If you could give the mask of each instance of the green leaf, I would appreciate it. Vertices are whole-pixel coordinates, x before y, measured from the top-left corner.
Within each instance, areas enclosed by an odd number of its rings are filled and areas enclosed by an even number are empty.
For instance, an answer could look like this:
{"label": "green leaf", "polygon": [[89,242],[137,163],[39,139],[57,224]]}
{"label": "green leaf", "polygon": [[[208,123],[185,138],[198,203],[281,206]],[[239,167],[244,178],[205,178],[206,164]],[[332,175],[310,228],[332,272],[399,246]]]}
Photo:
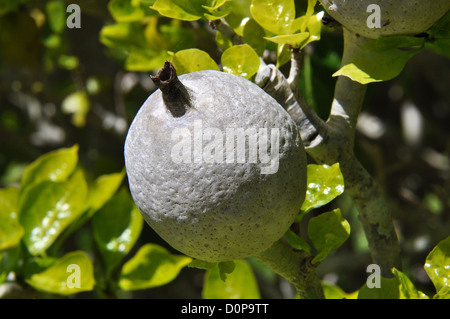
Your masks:
{"label": "green leaf", "polygon": [[424,266],[425,270],[433,283],[438,293],[443,289],[448,289],[450,286],[450,236],[438,243],[434,248],[428,255]]}
{"label": "green leaf", "polygon": [[75,145],[70,148],[64,148],[50,152],[41,156],[26,168],[22,177],[21,186],[23,190],[26,186],[44,181],[52,181],[56,182],[60,181],[64,181],[71,175],[77,164],[78,160],[78,145]]}
{"label": "green leaf", "polygon": [[6,281],[8,275],[11,271],[15,270],[19,261],[19,257],[21,256],[21,247],[22,246],[18,245],[10,249],[0,250],[0,285],[4,282]]}
{"label": "green leaf", "polygon": [[102,207],[116,192],[120,186],[122,182],[125,175],[125,170],[122,170],[122,172],[109,174],[100,176],[96,179],[89,192],[88,204],[87,206],[91,209],[95,211]]}
{"label": "green leaf", "polygon": [[275,0],[271,1],[261,0],[253,0],[250,9],[252,16],[261,27],[275,34],[280,35],[290,34],[294,31],[291,30],[292,24],[295,18],[295,5],[293,0]]}
{"label": "green leaf", "polygon": [[192,262],[187,265],[190,268],[195,268],[207,270],[212,268],[216,266],[219,263],[213,263],[205,261],[198,259],[194,259]]}
{"label": "green leaf", "polygon": [[433,299],[450,299],[450,287],[446,286],[439,290],[433,297]]}
{"label": "green leaf", "polygon": [[20,242],[21,239],[24,234],[24,228],[19,224],[18,217],[18,210],[17,205],[19,193],[19,188],[10,187],[8,188],[0,189],[0,250],[7,249],[17,246]]}
{"label": "green leaf", "polygon": [[202,5],[202,7],[208,11],[208,13],[204,13],[204,17],[209,20],[213,20],[212,21],[225,17],[229,14],[230,14],[232,10],[232,6],[230,0],[214,0],[212,6],[210,6]]}
{"label": "green leaf", "polygon": [[141,23],[115,23],[117,24],[107,25],[102,28],[100,32],[100,42],[109,47],[116,48],[130,49],[132,47],[141,47],[146,44],[146,40],[144,34],[144,29]]}
{"label": "green leaf", "polygon": [[446,11],[448,12],[438,21],[433,25],[431,29],[426,32],[429,33],[429,34],[431,38],[440,39],[450,38],[450,11]]}
{"label": "green leaf", "polygon": [[141,232],[143,224],[143,219],[139,211],[133,202],[127,190],[124,188],[119,192],[104,205],[93,217],[93,227],[94,237],[97,244],[102,255],[108,276],[119,265],[125,255],[129,252],[136,242]]}
{"label": "green leaf", "polygon": [[175,19],[187,21],[193,21],[201,19],[207,10],[201,6],[208,4],[205,0],[157,0],[151,8],[152,9],[157,11],[163,16]]}
{"label": "green leaf", "polygon": [[217,10],[226,3],[232,0],[214,0],[211,6],[203,5],[201,6],[204,8],[208,10],[208,12],[212,13]]}
{"label": "green leaf", "polygon": [[260,299],[260,294],[259,289],[251,266],[245,260],[234,260],[235,267],[232,273],[228,275],[225,281],[222,280],[219,268],[219,265],[206,271],[204,284],[202,292],[202,297],[205,299]]}
{"label": "green leaf", "polygon": [[61,108],[63,113],[67,114],[71,114],[72,116],[71,120],[72,124],[78,127],[83,127],[86,122],[86,116],[90,109],[90,104],[89,99],[85,91],[78,91],[72,93],[65,97],[65,98],[62,102]]}
{"label": "green leaf", "polygon": [[284,65],[291,60],[291,51],[288,44],[278,44],[277,47],[277,58],[276,67],[279,68]]}
{"label": "green leaf", "polygon": [[[310,19],[313,15],[314,11],[314,7],[317,2],[317,0],[308,0],[308,4],[307,9],[305,15],[298,18],[293,21],[292,30],[294,32],[300,30],[300,32],[304,32],[308,29],[308,24],[311,22]],[[320,15],[320,20],[324,14]],[[317,18],[317,16],[315,20],[319,20]]]}
{"label": "green leaf", "polygon": [[344,182],[342,174],[339,167],[339,163],[336,163],[331,166],[325,165],[319,165],[311,164],[307,166],[307,188],[306,197],[301,209],[305,212],[308,212],[312,209],[323,206],[344,192]]}
{"label": "green leaf", "polygon": [[182,74],[189,73],[202,70],[218,70],[218,67],[215,61],[210,57],[208,53],[199,49],[185,49],[187,50],[182,50],[175,53],[171,53],[171,61],[179,75]]}
{"label": "green leaf", "polygon": [[145,289],[160,286],[168,283],[175,279],[179,273],[181,269],[188,265],[192,260],[192,258],[181,255],[175,255],[170,253],[164,248],[155,244],[146,244],[140,248],[138,252],[123,266],[121,276],[119,282],[119,286],[124,290],[132,290]]}
{"label": "green leaf", "polygon": [[338,248],[348,239],[350,232],[350,226],[347,220],[343,218],[339,209],[335,209],[335,210],[321,214],[310,219],[308,226],[308,233],[309,237],[317,251],[317,254],[311,262],[313,264],[321,261],[327,257],[331,251]]}
{"label": "green leaf", "polygon": [[414,285],[408,277],[403,273],[395,268],[394,269],[393,267],[392,272],[397,279],[399,283],[400,295],[400,299],[429,299],[427,295],[422,292],[418,291]]}
{"label": "green leaf", "polygon": [[399,283],[397,278],[388,278],[380,277],[380,288],[375,287],[369,288],[365,283],[360,289],[358,295],[358,299],[399,299],[400,295]]}
{"label": "green leaf", "polygon": [[33,275],[25,281],[36,289],[44,292],[65,295],[70,295],[84,291],[89,291],[93,289],[95,281],[92,262],[84,251],[74,251],[65,255],[48,268],[42,272]]}
{"label": "green leaf", "polygon": [[266,43],[264,39],[265,33],[263,28],[257,24],[257,22],[253,19],[248,19],[244,26],[242,35],[245,42],[249,44],[255,51],[259,56],[262,56],[265,49]]}
{"label": "green leaf", "polygon": [[362,84],[367,84],[373,82],[387,81],[397,76],[403,69],[409,59],[422,50],[424,43],[424,38],[399,36],[397,37],[382,37],[376,40],[375,39],[369,40],[356,49],[350,62],[332,75],[335,76],[346,76],[353,80]]}
{"label": "green leaf", "polygon": [[287,241],[294,249],[307,251],[306,252],[310,255],[311,255],[311,248],[307,242],[302,238],[289,229],[285,234],[284,236]]}
{"label": "green leaf", "polygon": [[235,265],[234,261],[228,261],[226,262],[219,262],[218,265],[220,276],[220,277],[222,281],[226,281],[227,276],[231,274],[234,270],[235,269]]}
{"label": "green leaf", "polygon": [[46,17],[48,21],[50,27],[53,32],[58,33],[62,33],[62,32],[66,26],[66,6],[64,2],[60,1],[51,1],[46,4]]}
{"label": "green leaf", "polygon": [[86,205],[87,193],[87,185],[82,171],[78,169],[68,181],[64,182],[58,182],[46,181],[33,185],[22,194],[19,204],[20,211],[19,216],[21,225],[24,227],[25,233],[23,239],[31,255],[42,254],[50,247],[55,240],[82,212]]}
{"label": "green leaf", "polygon": [[324,292],[325,298],[326,299],[356,299],[358,294],[358,291],[351,293],[347,293],[337,286],[329,283],[323,282],[322,283],[322,287]]}
{"label": "green leaf", "polygon": [[165,51],[160,51],[154,50],[150,48],[141,48],[135,47],[130,49],[129,55],[125,62],[125,69],[129,71],[136,71],[141,72],[148,71],[152,71],[161,67],[164,63],[164,62],[170,58],[169,54]]}
{"label": "green leaf", "polygon": [[249,79],[258,71],[260,64],[259,56],[247,43],[242,45],[236,45],[231,47],[224,51],[221,58],[223,69],[225,72],[241,76]]}
{"label": "green leaf", "polygon": [[144,18],[145,14],[143,9],[139,5],[139,1],[125,0],[111,0],[108,4],[108,9],[112,16],[118,22],[126,22],[139,21]]}
{"label": "green leaf", "polygon": [[301,33],[285,35],[280,35],[272,37],[265,37],[265,39],[278,44],[288,44],[294,47],[300,47],[304,45],[309,38],[310,36],[308,32],[303,32]]}

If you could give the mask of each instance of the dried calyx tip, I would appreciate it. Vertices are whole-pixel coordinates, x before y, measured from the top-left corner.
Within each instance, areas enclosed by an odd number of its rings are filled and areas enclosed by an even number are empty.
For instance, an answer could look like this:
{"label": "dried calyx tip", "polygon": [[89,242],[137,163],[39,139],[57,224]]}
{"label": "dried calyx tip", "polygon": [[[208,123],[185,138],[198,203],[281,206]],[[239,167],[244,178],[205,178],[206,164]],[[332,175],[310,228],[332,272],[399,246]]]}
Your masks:
{"label": "dried calyx tip", "polygon": [[172,63],[166,60],[163,67],[158,71],[157,75],[151,78],[155,85],[161,90],[164,102],[166,106],[171,113],[175,117],[179,117],[183,116],[186,112],[188,107],[190,107],[190,99],[187,90],[184,86],[179,80],[177,76],[176,71]]}

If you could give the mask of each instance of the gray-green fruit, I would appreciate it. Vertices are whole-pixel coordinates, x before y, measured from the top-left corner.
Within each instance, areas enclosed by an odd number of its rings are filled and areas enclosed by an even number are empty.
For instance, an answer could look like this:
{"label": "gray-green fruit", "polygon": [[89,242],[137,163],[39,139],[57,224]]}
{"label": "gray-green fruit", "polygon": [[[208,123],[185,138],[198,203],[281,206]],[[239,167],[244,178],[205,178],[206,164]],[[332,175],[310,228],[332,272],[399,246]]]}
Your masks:
{"label": "gray-green fruit", "polygon": [[[319,0],[329,15],[348,29],[362,36],[369,38],[377,38],[381,36],[400,35],[412,35],[421,33],[426,31],[446,13],[450,8],[450,0]],[[367,24],[367,20],[375,10],[368,10],[369,5],[377,5],[380,9],[380,28],[370,28]]]}
{"label": "gray-green fruit", "polygon": [[[211,262],[218,262],[244,258],[267,249],[287,231],[300,210],[306,191],[306,156],[296,125],[285,110],[270,96],[253,83],[241,77],[217,71],[208,70],[182,75],[178,79],[172,65],[167,62],[164,67],[153,80],[160,89],[154,92],[141,107],[130,127],[125,144],[125,161],[131,194],[147,223],[166,241],[174,248],[189,256]],[[262,163],[259,152],[256,162],[252,162],[249,156],[254,140],[245,139],[245,162],[241,163],[235,158],[227,164],[226,141],[230,129],[262,129],[271,137],[279,133],[278,152],[267,151],[272,155],[269,162]],[[180,161],[180,145],[193,145],[192,152],[191,163]],[[206,157],[193,157],[199,154],[220,154],[219,144],[223,146],[224,156],[213,162]],[[275,159],[279,168],[271,173],[262,173]],[[269,146],[276,150],[275,140],[268,139]],[[202,153],[195,152],[195,145],[202,145]],[[183,136],[172,136],[173,132],[184,132]],[[204,141],[198,133],[200,122]],[[257,140],[259,148],[264,148]],[[190,143],[182,144],[184,139]]]}

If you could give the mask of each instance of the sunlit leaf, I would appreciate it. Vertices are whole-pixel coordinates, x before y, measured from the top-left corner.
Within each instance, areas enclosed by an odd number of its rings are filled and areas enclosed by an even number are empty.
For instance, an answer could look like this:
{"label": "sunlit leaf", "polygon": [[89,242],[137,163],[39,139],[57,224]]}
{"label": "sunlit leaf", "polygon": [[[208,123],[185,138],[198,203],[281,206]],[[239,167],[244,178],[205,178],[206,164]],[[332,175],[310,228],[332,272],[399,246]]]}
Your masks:
{"label": "sunlit leaf", "polygon": [[358,291],[353,292],[351,293],[347,293],[337,286],[329,283],[323,282],[322,281],[322,286],[324,293],[326,299],[357,299],[358,293]]}
{"label": "sunlit leaf", "polygon": [[45,154],[41,156],[26,168],[22,177],[21,185],[22,189],[33,183],[38,183],[42,181],[54,181],[54,182],[66,180],[68,176],[70,176],[78,162],[78,145],[71,146],[73,147],[59,149]]}
{"label": "sunlit leaf", "polygon": [[224,51],[221,58],[223,69],[225,72],[237,75],[244,77],[248,79],[252,77],[258,70],[260,63],[259,57],[255,51],[247,44],[233,46]]}
{"label": "sunlit leaf", "polygon": [[201,19],[207,10],[201,6],[208,4],[205,0],[157,0],[151,8],[159,12],[163,16],[175,19],[187,21],[193,21]]}
{"label": "sunlit leaf", "polygon": [[50,247],[55,240],[79,215],[85,207],[87,196],[87,185],[82,171],[78,170],[68,181],[62,182],[56,182],[46,181],[33,185],[23,193],[19,204],[20,210],[19,216],[21,225],[24,227],[25,233],[23,239],[29,251],[33,255],[42,254]]}
{"label": "sunlit leaf", "polygon": [[253,0],[250,8],[252,16],[261,27],[277,35],[290,34],[292,33],[291,27],[295,17],[295,5],[293,0],[276,0],[272,1],[260,0]]}
{"label": "sunlit leaf", "polygon": [[397,279],[399,283],[400,295],[401,293],[400,299],[428,299],[428,296],[426,295],[422,292],[418,291],[414,285],[408,277],[403,273],[395,268],[394,269],[393,267],[392,272]]}
{"label": "sunlit leaf", "polygon": [[182,50],[175,53],[171,53],[171,61],[179,75],[182,74],[189,73],[202,70],[218,70],[218,67],[215,61],[210,57],[208,53],[199,49],[185,49],[187,50]]}
{"label": "sunlit leaf", "polygon": [[347,220],[343,218],[339,209],[335,209],[335,210],[321,214],[315,217],[311,218],[308,224],[308,235],[310,239],[317,251],[317,255],[314,258],[311,263],[319,262],[326,258],[332,250],[339,248],[348,238],[350,233],[350,226]]}
{"label": "sunlit leaf", "polygon": [[7,249],[11,248],[18,245],[24,233],[23,227],[19,224],[18,217],[18,211],[17,204],[19,192],[18,188],[10,187],[8,188],[0,189],[0,250]]}
{"label": "sunlit leaf", "polygon": [[138,252],[123,266],[121,276],[119,282],[119,286],[124,290],[132,290],[145,289],[160,286],[169,283],[177,277],[181,269],[188,265],[192,260],[192,258],[185,256],[172,254],[162,247],[155,244],[146,244],[140,248]]}
{"label": "sunlit leaf", "polygon": [[235,267],[232,273],[228,274],[226,280],[222,280],[219,266],[216,266],[208,270],[205,275],[202,297],[206,299],[260,299],[260,294],[259,289],[251,266],[245,260],[234,260]]}
{"label": "sunlit leaf", "polygon": [[362,84],[367,84],[373,82],[387,81],[397,76],[403,69],[409,59],[419,52],[420,52],[424,44],[424,39],[422,38],[400,36],[398,37],[382,37],[376,40],[375,39],[369,40],[356,49],[350,62],[332,75],[335,76],[346,76],[353,80]]}
{"label": "sunlit leaf", "polygon": [[142,216],[137,208],[134,204],[128,192],[124,188],[107,202],[93,217],[93,227],[94,237],[104,260],[108,274],[117,267],[125,255],[129,252],[136,242],[141,232],[143,224],[143,220]]}
{"label": "sunlit leaf", "polygon": [[307,166],[307,188],[306,197],[302,207],[302,211],[307,212],[314,208],[320,207],[328,203],[344,192],[344,182],[342,174],[339,167],[339,163],[336,163],[331,166],[311,164]]}
{"label": "sunlit leaf", "polygon": [[74,251],[65,255],[44,271],[33,275],[30,278],[26,280],[29,285],[38,290],[49,293],[53,293],[63,295],[70,295],[84,291],[89,291],[93,289],[95,281],[92,262],[84,251]]}
{"label": "sunlit leaf", "polygon": [[217,10],[226,3],[232,0],[214,0],[211,5],[212,6],[202,5],[202,7],[206,9],[211,13]]}
{"label": "sunlit leaf", "polygon": [[448,237],[437,244],[429,254],[426,259],[424,268],[434,285],[438,293],[443,289],[448,289],[450,286],[450,237]]}
{"label": "sunlit leaf", "polygon": [[278,44],[277,47],[277,58],[276,67],[279,68],[284,65],[291,60],[291,51],[288,44],[282,43],[284,44]]}
{"label": "sunlit leaf", "polygon": [[114,194],[118,189],[122,182],[125,175],[125,170],[121,171],[123,172],[109,174],[100,176],[95,180],[90,190],[89,195],[88,204],[87,206],[94,210],[101,208]]}
{"label": "sunlit leaf", "polygon": [[308,32],[304,32],[302,33],[292,34],[286,35],[282,35],[271,37],[265,37],[265,39],[275,43],[282,44],[288,44],[294,47],[300,47],[308,40],[310,36]]}

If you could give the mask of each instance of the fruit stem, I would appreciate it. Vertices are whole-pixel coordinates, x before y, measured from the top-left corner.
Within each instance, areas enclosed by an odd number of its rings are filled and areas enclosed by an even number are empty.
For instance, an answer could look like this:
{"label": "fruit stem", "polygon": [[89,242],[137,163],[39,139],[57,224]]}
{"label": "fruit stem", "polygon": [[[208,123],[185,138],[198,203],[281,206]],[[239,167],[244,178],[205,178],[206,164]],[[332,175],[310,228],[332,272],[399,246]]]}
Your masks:
{"label": "fruit stem", "polygon": [[281,240],[277,240],[271,247],[264,251],[254,255],[256,259],[267,266],[290,282],[296,289],[301,299],[324,299],[324,293],[319,279],[316,274],[316,270],[317,264],[312,266],[311,262],[312,258],[304,251],[295,251]]}
{"label": "fruit stem", "polygon": [[175,68],[171,62],[167,61],[164,64],[163,68],[160,69],[156,76],[152,77],[151,78],[155,85],[161,90],[164,103],[168,109],[174,117],[180,117],[184,115],[189,107],[191,107],[190,98],[189,94],[185,86],[181,82],[178,78]]}

